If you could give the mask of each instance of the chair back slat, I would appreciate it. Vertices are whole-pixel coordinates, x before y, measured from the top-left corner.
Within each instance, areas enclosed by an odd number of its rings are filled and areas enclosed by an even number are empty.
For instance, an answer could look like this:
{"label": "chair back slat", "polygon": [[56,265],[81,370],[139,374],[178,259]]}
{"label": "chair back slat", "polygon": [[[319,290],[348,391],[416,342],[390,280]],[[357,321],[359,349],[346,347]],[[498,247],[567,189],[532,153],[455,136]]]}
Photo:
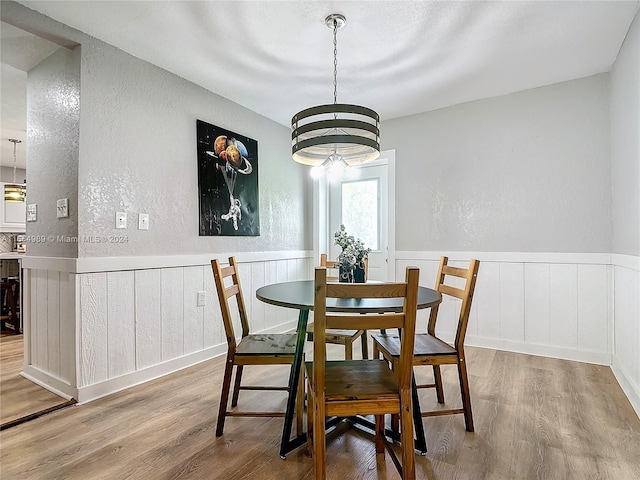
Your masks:
{"label": "chair back slat", "polygon": [[[229,266],[223,268],[219,259],[214,259],[211,262],[217,293],[222,315],[225,333],[229,347],[234,349],[237,344],[233,325],[233,317],[229,302],[230,297],[235,297],[242,328],[242,337],[249,335],[249,327],[247,315],[235,257],[229,257]],[[231,285],[225,286],[225,280],[231,278]]]}
{"label": "chair back slat", "polygon": [[[399,298],[405,296],[407,287],[405,283],[383,283],[379,284],[359,283],[333,283],[327,285],[327,298]],[[376,288],[372,288],[374,284]]]}
{"label": "chair back slat", "polygon": [[[360,315],[358,316],[348,315],[327,315],[326,320],[326,329],[340,329],[363,330],[371,328],[371,318]],[[378,318],[376,320],[377,328],[383,329],[402,328],[404,320],[404,314],[378,314]]]}
{"label": "chair back slat", "polygon": [[[461,300],[454,347],[460,352],[463,351],[464,340],[466,333],[475,286],[480,262],[475,259],[471,260],[468,268],[453,267],[448,265],[448,257],[443,256],[441,259],[436,280],[436,284],[435,289],[441,293]],[[437,317],[439,308],[437,306],[432,308],[427,329],[428,333],[435,336],[435,330]],[[461,278],[465,280],[463,288],[448,284],[449,277]]]}

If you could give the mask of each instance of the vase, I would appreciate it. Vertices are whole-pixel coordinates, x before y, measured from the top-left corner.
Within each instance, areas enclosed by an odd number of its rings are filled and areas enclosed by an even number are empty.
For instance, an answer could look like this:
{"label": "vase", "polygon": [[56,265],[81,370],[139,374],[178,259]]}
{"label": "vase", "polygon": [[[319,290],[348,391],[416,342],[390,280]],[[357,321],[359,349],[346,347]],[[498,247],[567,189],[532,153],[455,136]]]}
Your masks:
{"label": "vase", "polygon": [[352,269],[348,269],[340,265],[339,270],[339,282],[348,283],[353,283],[354,281],[354,270]]}
{"label": "vase", "polygon": [[365,283],[366,281],[366,274],[361,262],[357,264],[356,265],[353,271],[353,278],[355,283]]}

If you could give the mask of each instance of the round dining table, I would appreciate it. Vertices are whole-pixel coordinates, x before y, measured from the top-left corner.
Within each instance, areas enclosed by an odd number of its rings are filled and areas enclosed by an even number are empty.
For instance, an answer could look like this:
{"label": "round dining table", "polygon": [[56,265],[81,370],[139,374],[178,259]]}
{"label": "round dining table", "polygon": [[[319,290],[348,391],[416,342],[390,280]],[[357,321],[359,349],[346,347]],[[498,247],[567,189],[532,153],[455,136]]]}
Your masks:
{"label": "round dining table", "polygon": [[[300,280],[266,285],[257,289],[256,294],[257,299],[272,305],[299,310],[297,330],[297,341],[293,364],[291,368],[289,379],[289,393],[284,421],[283,432],[280,450],[280,456],[284,459],[287,453],[300,446],[306,442],[306,435],[301,435],[291,439],[291,434],[295,408],[296,395],[304,354],[309,311],[314,308],[314,280]],[[329,298],[327,302],[327,311],[349,313],[373,313],[400,312],[403,308],[403,298],[355,299],[343,298],[337,299]],[[434,289],[419,286],[417,308],[424,309],[438,305],[442,300],[441,294]],[[414,418],[416,422],[416,448],[422,453],[426,453],[426,445],[417,396],[417,392],[414,387]]]}

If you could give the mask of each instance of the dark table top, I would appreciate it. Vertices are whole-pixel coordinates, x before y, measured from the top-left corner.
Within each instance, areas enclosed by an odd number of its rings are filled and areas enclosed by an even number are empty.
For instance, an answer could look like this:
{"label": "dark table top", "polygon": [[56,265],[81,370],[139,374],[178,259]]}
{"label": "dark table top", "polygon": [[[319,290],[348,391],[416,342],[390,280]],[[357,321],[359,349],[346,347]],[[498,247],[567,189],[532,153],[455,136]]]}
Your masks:
{"label": "dark table top", "polygon": [[[297,281],[280,283],[263,286],[256,291],[256,297],[263,302],[274,305],[302,310],[313,310],[314,302],[314,289],[312,280]],[[327,311],[366,313],[379,313],[395,311],[401,311],[403,300],[399,298],[379,299],[335,299],[329,298],[327,302]],[[441,303],[441,293],[426,287],[419,287],[418,298],[418,309],[428,308]]]}

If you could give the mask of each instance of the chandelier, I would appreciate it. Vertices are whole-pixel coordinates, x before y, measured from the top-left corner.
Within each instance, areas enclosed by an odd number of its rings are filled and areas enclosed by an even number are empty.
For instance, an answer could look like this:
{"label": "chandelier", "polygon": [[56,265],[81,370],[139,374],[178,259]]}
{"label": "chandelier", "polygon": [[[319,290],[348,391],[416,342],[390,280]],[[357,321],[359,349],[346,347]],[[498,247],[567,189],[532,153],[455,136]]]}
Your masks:
{"label": "chandelier", "polygon": [[5,201],[14,202],[24,202],[26,197],[26,185],[22,184],[18,184],[16,181],[16,167],[17,159],[16,152],[17,144],[22,142],[21,140],[15,139],[9,139],[9,141],[13,143],[13,184],[5,184],[4,189],[4,197]]}
{"label": "chandelier", "polygon": [[326,25],[333,30],[334,60],[333,83],[334,89],[333,104],[315,106],[303,110],[292,116],[292,157],[298,163],[318,167],[330,168],[334,166],[346,167],[375,160],[380,155],[379,116],[375,111],[369,108],[357,105],[337,103],[337,30],[345,26],[346,18],[339,14],[331,14],[325,18]]}

